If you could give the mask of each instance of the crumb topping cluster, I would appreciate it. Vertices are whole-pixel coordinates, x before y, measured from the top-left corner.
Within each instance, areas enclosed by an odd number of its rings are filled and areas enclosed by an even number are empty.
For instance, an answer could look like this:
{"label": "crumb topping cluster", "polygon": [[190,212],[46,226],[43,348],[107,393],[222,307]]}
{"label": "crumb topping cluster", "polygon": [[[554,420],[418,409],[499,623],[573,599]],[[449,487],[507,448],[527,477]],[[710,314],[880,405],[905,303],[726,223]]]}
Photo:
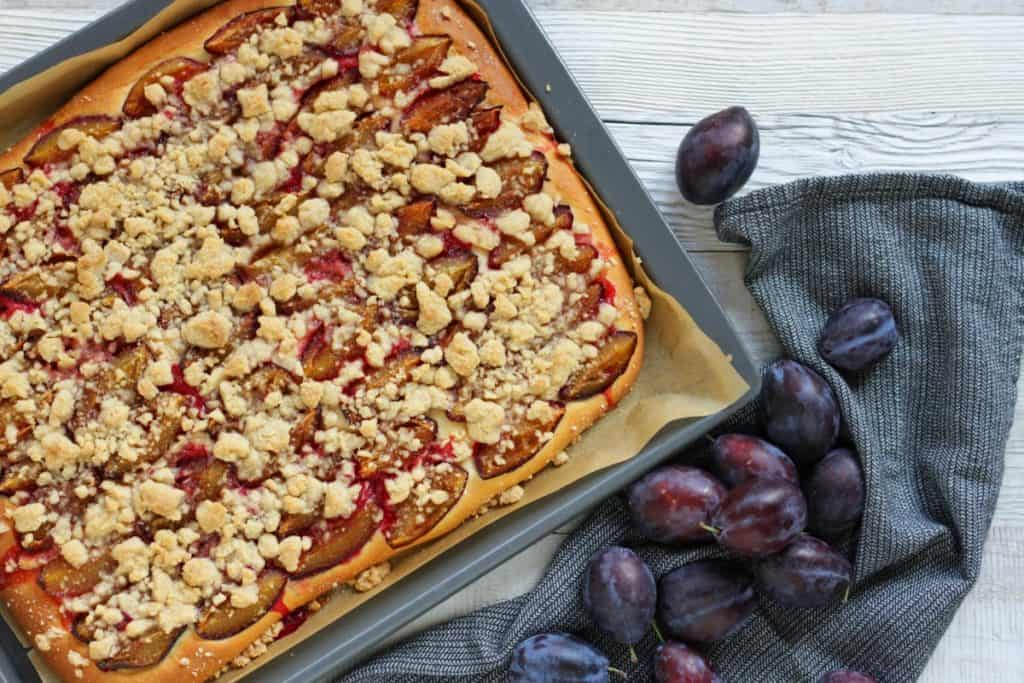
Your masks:
{"label": "crumb topping cluster", "polygon": [[[545,184],[550,128],[536,105],[518,119],[488,103],[488,86],[448,37],[416,35],[414,1],[311,0],[296,7],[262,10],[238,17],[209,38],[206,61],[171,57],[133,86],[120,117],[86,116],[47,133],[26,157],[24,166],[0,175],[0,359],[0,493],[7,495],[18,546],[3,559],[6,578],[34,568],[102,669],[157,662],[186,627],[208,638],[224,638],[252,624],[275,605],[288,578],[306,576],[344,562],[379,531],[393,548],[405,546],[427,533],[456,504],[471,479],[496,477],[525,463],[549,440],[569,402],[603,391],[627,365],[637,337],[619,329],[614,287],[602,276],[614,254],[601,254],[584,223]],[[360,576],[357,589],[375,585],[388,571],[385,566]]]}

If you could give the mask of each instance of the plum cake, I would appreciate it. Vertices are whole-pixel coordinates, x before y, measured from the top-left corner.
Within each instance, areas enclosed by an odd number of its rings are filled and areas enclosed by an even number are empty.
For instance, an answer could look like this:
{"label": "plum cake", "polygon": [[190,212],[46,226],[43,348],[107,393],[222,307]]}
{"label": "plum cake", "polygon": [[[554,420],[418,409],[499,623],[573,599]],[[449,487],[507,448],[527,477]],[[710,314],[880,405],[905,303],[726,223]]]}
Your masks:
{"label": "plum cake", "polygon": [[250,658],[298,626],[308,605],[337,586],[373,584],[393,557],[448,532],[550,463],[629,390],[641,365],[645,295],[634,287],[598,207],[536,103],[530,102],[488,38],[454,0],[228,0],[161,35],[107,70],[0,159],[0,601],[51,668],[66,681],[203,681]]}

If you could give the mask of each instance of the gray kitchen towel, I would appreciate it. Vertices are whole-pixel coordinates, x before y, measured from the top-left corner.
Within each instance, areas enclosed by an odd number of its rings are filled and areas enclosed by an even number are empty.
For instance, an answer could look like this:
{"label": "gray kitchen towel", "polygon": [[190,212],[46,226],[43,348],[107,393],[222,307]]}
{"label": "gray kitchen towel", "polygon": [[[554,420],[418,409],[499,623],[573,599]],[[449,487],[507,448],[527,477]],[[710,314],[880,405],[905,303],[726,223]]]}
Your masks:
{"label": "gray kitchen towel", "polygon": [[[817,611],[786,610],[763,598],[757,614],[737,634],[707,651],[718,671],[730,683],[813,683],[824,670],[847,667],[869,672],[885,683],[915,681],[958,607],[976,579],[1001,480],[1005,445],[1013,417],[1021,349],[1024,260],[1024,185],[982,185],[951,177],[892,174],[812,179],[762,190],[724,204],[715,215],[720,238],[751,246],[745,282],[781,340],[786,354],[813,367],[829,381],[842,407],[844,441],[855,446],[864,464],[868,493],[863,525],[841,547],[855,557],[855,584],[848,603]],[[711,544],[678,549],[649,544],[632,533],[620,498],[607,499],[567,540],[534,591],[432,629],[400,645],[341,679],[344,683],[499,682],[507,680],[505,669],[511,649],[526,636],[549,630],[573,631],[595,642],[632,681],[650,681],[649,660],[656,642],[652,633],[639,645],[640,665],[630,664],[626,649],[593,631],[582,611],[579,596],[580,576],[587,561],[599,548],[620,543],[636,548],[658,575],[699,558],[723,554]],[[830,312],[855,296],[875,296],[891,303],[902,337],[894,352],[879,366],[864,374],[843,376],[822,361],[815,351],[816,336]],[[756,425],[756,405],[733,423]]]}

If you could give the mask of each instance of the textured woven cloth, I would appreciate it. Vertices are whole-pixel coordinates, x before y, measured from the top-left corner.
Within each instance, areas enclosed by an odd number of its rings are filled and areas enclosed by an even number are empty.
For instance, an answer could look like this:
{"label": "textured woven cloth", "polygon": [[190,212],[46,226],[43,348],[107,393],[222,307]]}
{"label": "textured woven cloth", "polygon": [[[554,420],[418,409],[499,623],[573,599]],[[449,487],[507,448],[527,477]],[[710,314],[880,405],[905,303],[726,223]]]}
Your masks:
{"label": "textured woven cloth", "polygon": [[[781,340],[786,354],[815,368],[833,387],[844,415],[842,440],[855,446],[864,464],[868,496],[862,526],[842,547],[855,558],[855,583],[849,603],[816,612],[781,608],[764,599],[755,616],[736,635],[708,651],[716,668],[728,683],[814,682],[823,671],[844,666],[872,673],[884,683],[914,681],[976,578],[1001,479],[1005,444],[1012,421],[1021,346],[1024,225],[1024,186],[986,186],[946,177],[875,175],[807,180],[759,191],[719,207],[715,222],[721,239],[751,246],[745,282]],[[636,682],[651,679],[647,662],[656,643],[652,634],[637,647],[642,663],[631,666],[625,649],[593,631],[582,611],[579,595],[580,575],[592,554],[611,543],[635,547],[658,575],[698,558],[722,554],[712,545],[667,550],[632,536],[620,498],[603,502],[562,547],[534,591],[431,629],[344,677],[344,683],[409,683],[426,681],[503,682],[508,655],[517,642],[534,633],[551,630],[573,631],[591,640]],[[862,376],[844,377],[820,360],[815,349],[816,336],[829,313],[854,296],[877,296],[892,304],[902,339],[883,364]],[[756,405],[737,418],[736,424],[756,422]]]}

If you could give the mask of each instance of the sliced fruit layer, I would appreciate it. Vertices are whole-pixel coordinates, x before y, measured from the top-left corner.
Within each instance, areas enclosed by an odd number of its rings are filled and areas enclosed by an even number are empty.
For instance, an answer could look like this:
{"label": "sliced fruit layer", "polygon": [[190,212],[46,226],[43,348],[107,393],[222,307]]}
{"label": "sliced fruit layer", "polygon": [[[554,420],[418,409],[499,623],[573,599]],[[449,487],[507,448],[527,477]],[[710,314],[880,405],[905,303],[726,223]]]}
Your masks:
{"label": "sliced fruit layer", "polygon": [[441,463],[431,467],[425,481],[429,482],[429,491],[422,495],[416,490],[410,492],[410,497],[394,508],[395,519],[392,525],[386,529],[385,536],[388,543],[395,548],[407,545],[430,531],[460,499],[468,477],[466,470],[450,463]]}
{"label": "sliced fruit layer", "polygon": [[291,7],[277,7],[252,11],[234,18],[219,29],[203,44],[207,52],[218,55],[230,53],[246,42],[251,35],[262,28],[273,25],[279,15],[283,12],[290,23],[295,10]]}
{"label": "sliced fruit layer", "polygon": [[459,292],[469,286],[476,276],[479,268],[479,261],[475,253],[467,251],[438,257],[430,262],[431,266],[451,279],[452,285],[451,293]]}
{"label": "sliced fruit layer", "polygon": [[[525,419],[515,424],[499,444],[484,444],[478,447],[475,457],[478,472],[482,478],[487,479],[512,471],[531,459],[548,439],[548,435],[555,430],[564,413],[564,407],[557,405],[551,418],[543,422]],[[511,441],[511,446],[506,449],[501,449],[501,443],[505,443],[506,439]]]}
{"label": "sliced fruit layer", "polygon": [[468,117],[474,109],[486,96],[488,87],[483,81],[465,80],[446,89],[425,94],[414,102],[405,112],[402,122],[402,129],[408,133],[418,132],[427,134],[435,126],[462,120]]}
{"label": "sliced fruit layer", "polygon": [[183,628],[167,633],[158,628],[140,637],[126,640],[122,645],[119,652],[112,657],[97,662],[97,667],[104,671],[112,671],[124,669],[136,669],[155,665],[166,656],[185,629]]}
{"label": "sliced fruit layer", "polygon": [[157,109],[147,97],[145,91],[148,86],[158,84],[166,88],[167,79],[172,79],[175,91],[186,81],[209,68],[209,66],[195,60],[183,57],[175,57],[159,64],[138,80],[129,92],[123,105],[122,110],[125,115],[134,118],[155,114]]}
{"label": "sliced fruit layer", "polygon": [[548,163],[546,158],[541,152],[536,152],[524,159],[516,158],[499,161],[492,166],[502,180],[502,189],[497,197],[475,199],[463,207],[464,212],[473,216],[486,216],[521,207],[524,197],[541,192],[546,175]]}
{"label": "sliced fruit layer", "polygon": [[202,617],[196,627],[197,634],[204,639],[221,639],[230,637],[244,630],[255,623],[269,611],[280,595],[287,581],[287,575],[283,572],[273,569],[267,569],[261,573],[257,580],[257,597],[255,602],[244,607],[235,607],[230,599],[208,610]]}
{"label": "sliced fruit layer", "polygon": [[111,556],[105,554],[88,561],[76,569],[61,557],[44,566],[40,572],[39,581],[42,588],[49,594],[56,597],[70,597],[84,594],[99,584],[102,579],[113,572],[116,568],[117,564]]}
{"label": "sliced fruit layer", "polygon": [[76,118],[47,133],[36,142],[24,159],[25,163],[31,166],[39,166],[58,163],[70,159],[75,149],[61,149],[59,142],[62,131],[69,129],[73,129],[99,140],[119,129],[122,122],[116,118],[108,116],[95,115]]}
{"label": "sliced fruit layer", "polygon": [[16,184],[23,182],[25,177],[24,170],[20,168],[13,168],[0,173],[0,181],[7,189],[11,189]]}
{"label": "sliced fruit layer", "polygon": [[411,22],[415,19],[418,8],[418,0],[377,0],[377,12],[390,14],[401,22]]}
{"label": "sliced fruit layer", "polygon": [[589,361],[571,377],[567,385],[563,387],[560,393],[563,400],[577,400],[587,398],[605,390],[625,371],[636,348],[637,336],[634,332],[617,331],[610,335],[598,351],[598,355]]}
{"label": "sliced fruit layer", "polygon": [[436,198],[426,198],[409,204],[396,210],[395,215],[398,222],[397,232],[404,237],[416,236],[428,233],[431,229],[431,219],[435,212],[437,203]]}
{"label": "sliced fruit layer", "polygon": [[425,36],[414,40],[412,44],[396,55],[394,66],[378,80],[379,89],[381,96],[390,97],[399,91],[410,92],[422,81],[433,74],[445,59],[452,41],[448,36]]}
{"label": "sliced fruit layer", "polygon": [[349,519],[328,521],[320,532],[315,534],[312,547],[303,553],[294,576],[301,577],[319,572],[340,564],[356,554],[370,539],[377,529],[377,520],[380,513],[379,508],[371,502],[367,502],[353,513]]}

